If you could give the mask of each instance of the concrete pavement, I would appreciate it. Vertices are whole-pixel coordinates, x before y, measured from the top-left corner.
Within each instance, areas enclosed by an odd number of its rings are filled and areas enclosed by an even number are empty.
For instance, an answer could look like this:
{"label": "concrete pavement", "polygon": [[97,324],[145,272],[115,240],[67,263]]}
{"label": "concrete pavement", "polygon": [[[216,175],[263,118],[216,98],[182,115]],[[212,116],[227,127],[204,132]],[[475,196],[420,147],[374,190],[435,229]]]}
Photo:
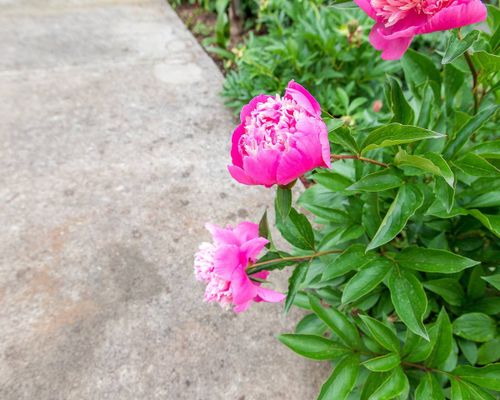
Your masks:
{"label": "concrete pavement", "polygon": [[222,224],[257,218],[272,201],[269,191],[234,184],[226,171],[230,134],[235,122],[218,95],[223,81],[220,73],[166,3],[160,0],[0,0],[0,176],[0,398],[4,400],[137,399],[243,400],[272,399],[300,400],[313,399],[328,371],[326,366],[299,358],[280,345],[274,337],[293,326],[294,313],[285,320],[278,305],[261,304],[238,316],[202,302],[203,286],[193,279],[192,256],[200,241],[209,239],[203,227],[206,220]]}

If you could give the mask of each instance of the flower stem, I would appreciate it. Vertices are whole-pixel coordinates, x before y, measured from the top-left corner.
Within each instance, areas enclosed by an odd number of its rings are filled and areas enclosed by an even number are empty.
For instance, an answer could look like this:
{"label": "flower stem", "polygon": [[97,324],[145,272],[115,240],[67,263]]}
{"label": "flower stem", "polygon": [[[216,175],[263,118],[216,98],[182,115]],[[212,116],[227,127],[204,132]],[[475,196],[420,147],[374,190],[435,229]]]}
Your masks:
{"label": "flower stem", "polygon": [[333,160],[354,159],[357,160],[370,163],[387,168],[389,165],[385,163],[381,162],[358,155],[342,155],[332,154],[331,157],[332,161]]}
{"label": "flower stem", "polygon": [[345,250],[329,250],[325,251],[319,252],[308,255],[304,255],[285,257],[278,258],[257,263],[251,265],[251,267],[247,269],[247,274],[250,275],[259,271],[262,270],[260,267],[267,265],[276,263],[282,261],[298,261],[296,262],[306,261],[318,257],[325,255],[337,253],[341,253]]}

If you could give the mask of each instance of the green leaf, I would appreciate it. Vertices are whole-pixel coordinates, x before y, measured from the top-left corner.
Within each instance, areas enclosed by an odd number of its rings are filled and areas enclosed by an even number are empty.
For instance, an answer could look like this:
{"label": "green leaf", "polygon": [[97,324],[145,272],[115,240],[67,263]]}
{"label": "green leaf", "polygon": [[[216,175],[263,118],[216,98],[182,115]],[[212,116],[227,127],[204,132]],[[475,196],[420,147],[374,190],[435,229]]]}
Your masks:
{"label": "green leaf", "polygon": [[309,267],[310,263],[306,262],[298,265],[294,268],[293,272],[289,279],[287,296],[285,301],[285,305],[284,310],[286,314],[289,310],[294,301],[296,295],[299,289],[307,274]]}
{"label": "green leaf", "polygon": [[389,106],[393,113],[393,117],[391,122],[396,122],[401,123],[407,125],[411,125],[414,121],[414,111],[408,102],[404,95],[400,85],[395,78],[389,76],[386,81],[386,96],[389,102]]}
{"label": "green leaf", "polygon": [[448,64],[452,62],[459,57],[466,51],[471,47],[478,37],[479,31],[475,30],[470,32],[461,40],[454,34],[450,36],[445,53],[442,60],[442,64]]}
{"label": "green leaf", "polygon": [[418,247],[409,247],[404,249],[396,255],[396,260],[402,267],[415,270],[426,272],[451,273],[455,273],[479,264],[479,262],[444,250],[431,249]]}
{"label": "green leaf", "polygon": [[396,123],[392,123],[375,129],[365,139],[362,146],[362,154],[373,149],[414,142],[426,139],[440,138],[444,137],[444,135],[425,129],[413,126],[403,125]]}
{"label": "green leaf", "polygon": [[439,70],[436,67],[432,59],[422,53],[417,52],[409,48],[401,60],[401,62],[405,75],[405,76],[409,84],[414,88],[424,85],[429,80],[436,82],[440,87],[441,83],[441,78]]}
{"label": "green leaf", "polygon": [[428,281],[423,283],[424,288],[432,292],[437,294],[442,297],[445,301],[451,305],[458,306],[462,304],[465,297],[464,291],[460,283],[456,279],[448,278],[439,279]]}
{"label": "green leaf", "polygon": [[488,364],[496,361],[500,359],[500,335],[494,339],[481,345],[478,350],[477,359],[477,363],[481,365]]}
{"label": "green leaf", "polygon": [[352,181],[344,176],[330,171],[322,171],[314,174],[312,178],[320,185],[334,192],[339,192],[344,190],[353,183]]}
{"label": "green leaf", "polygon": [[388,280],[388,286],[390,290],[392,303],[393,303],[397,314],[402,321],[411,331],[427,340],[429,339],[426,329],[423,323],[423,317],[427,308],[427,298],[421,283],[411,272],[403,269],[394,268]]}
{"label": "green leaf", "polygon": [[454,187],[448,185],[445,180],[441,177],[436,177],[434,188],[434,192],[436,196],[436,200],[435,201],[428,210],[430,213],[436,206],[438,210],[444,208],[449,214],[453,208],[455,200],[455,191]]}
{"label": "green leaf", "polygon": [[401,367],[395,368],[389,376],[378,388],[369,398],[368,400],[381,400],[392,399],[398,396],[404,392],[409,386],[408,379]]}
{"label": "green leaf", "polygon": [[423,196],[419,189],[413,186],[407,185],[402,185],[381,224],[376,234],[367,247],[367,251],[378,247],[392,240],[397,234],[403,230],[406,224],[409,219],[423,203]]}
{"label": "green leaf", "polygon": [[329,133],[329,140],[332,142],[340,145],[346,149],[351,151],[356,154],[359,152],[358,146],[349,128],[343,125],[343,126],[337,128]]}
{"label": "green leaf", "polygon": [[344,289],[342,297],[342,303],[349,303],[359,299],[370,292],[381,283],[393,266],[393,263],[386,259],[378,258],[371,261],[367,264],[348,281]]}
{"label": "green leaf", "polygon": [[281,223],[277,223],[277,226],[283,237],[295,247],[307,250],[314,250],[315,247],[314,234],[312,227],[308,220],[304,215],[299,213],[293,208],[291,208],[287,219]]}
{"label": "green leaf", "polygon": [[276,194],[275,205],[276,215],[277,221],[283,222],[287,219],[291,209],[292,205],[292,196],[290,188],[285,188],[278,186]]}
{"label": "green leaf", "polygon": [[497,274],[488,276],[482,276],[481,278],[486,281],[491,285],[498,290],[500,290],[500,273]]}
{"label": "green leaf", "polygon": [[444,400],[445,398],[441,386],[433,374],[427,372],[421,379],[419,384],[415,391],[415,400]]}
{"label": "green leaf", "polygon": [[269,244],[266,244],[266,248],[271,248],[272,246],[272,239],[270,231],[269,226],[267,215],[267,210],[266,210],[263,215],[259,223],[259,237],[263,237],[269,240]]}
{"label": "green leaf", "polygon": [[365,255],[365,246],[360,244],[356,244],[351,246],[340,255],[327,265],[323,273],[322,281],[326,281],[341,276],[350,271],[355,269],[362,268],[369,262],[373,260],[375,256],[371,253]]}
{"label": "green leaf", "polygon": [[431,161],[422,156],[408,154],[406,151],[401,149],[396,155],[394,159],[394,163],[398,166],[409,166],[417,168],[435,175],[440,175],[440,169]]}
{"label": "green leaf", "polygon": [[431,353],[435,344],[432,337],[430,341],[428,341],[409,330],[407,330],[403,348],[404,360],[411,362],[419,362],[423,361],[427,359]]}
{"label": "green leaf", "polygon": [[327,327],[322,320],[318,318],[315,314],[308,314],[298,322],[295,329],[295,334],[300,334],[323,335],[327,329]]}
{"label": "green leaf", "polygon": [[473,153],[469,153],[459,160],[455,162],[455,165],[461,169],[461,170],[470,175],[480,177],[500,177],[500,171],[492,164],[480,156]]}
{"label": "green leaf", "polygon": [[462,338],[458,338],[457,342],[462,353],[468,362],[473,365],[477,363],[478,349],[476,343]]}
{"label": "green leaf", "polygon": [[459,366],[453,370],[452,374],[458,376],[462,379],[477,385],[493,390],[500,391],[500,363],[479,368],[463,365]]}
{"label": "green leaf", "polygon": [[496,141],[491,141],[479,144],[470,149],[471,152],[485,158],[494,159],[500,159],[500,140],[494,140]]}
{"label": "green leaf", "polygon": [[363,207],[362,220],[362,224],[369,239],[373,238],[382,220],[380,215],[379,202],[379,194],[375,193],[368,193],[361,197],[364,202]]}
{"label": "green leaf", "polygon": [[466,124],[462,126],[456,134],[454,139],[448,143],[444,150],[444,156],[448,159],[453,158],[469,139],[471,135],[481,128],[484,123],[498,110],[499,106],[491,106],[483,109],[466,123]]}
{"label": "green leaf", "polygon": [[346,316],[336,309],[331,307],[326,308],[322,306],[318,298],[310,295],[309,298],[311,308],[316,315],[349,347],[359,349],[361,345],[359,334],[355,326]]}
{"label": "green leaf", "polygon": [[473,54],[473,58],[474,62],[478,64],[480,68],[481,73],[486,74],[499,72],[500,68],[500,56],[493,54],[488,53],[484,51],[478,51]]}
{"label": "green leaf", "polygon": [[351,217],[346,213],[342,211],[335,209],[314,205],[315,204],[304,203],[302,206],[315,215],[323,219],[327,220],[336,224],[346,224],[350,222],[352,223]]}
{"label": "green leaf", "polygon": [[451,400],[497,400],[488,393],[474,385],[468,382],[461,380],[455,379],[451,379]]}
{"label": "green leaf", "polygon": [[429,330],[429,335],[434,345],[431,353],[426,361],[426,365],[432,367],[443,368],[446,362],[450,356],[453,350],[453,340],[452,325],[444,307],[443,307],[440,312],[436,321],[433,326]]}
{"label": "green leaf", "polygon": [[379,344],[386,349],[394,353],[399,354],[400,348],[400,344],[399,340],[394,332],[387,326],[381,322],[371,317],[364,315],[360,315],[360,317],[367,328],[372,338]]}
{"label": "green leaf", "polygon": [[453,322],[453,333],[458,336],[477,342],[486,342],[492,340],[496,334],[496,321],[484,313],[469,313],[462,315]]}
{"label": "green leaf", "polygon": [[400,358],[398,354],[390,353],[385,355],[373,358],[366,361],[362,363],[366,368],[372,371],[377,372],[386,372],[391,370],[397,367],[400,363]]}
{"label": "green leaf", "polygon": [[427,152],[429,153],[425,153],[425,157],[431,161],[434,165],[438,167],[440,171],[439,175],[443,178],[450,187],[454,188],[455,181],[455,177],[450,167],[444,158],[439,154],[431,152]]}
{"label": "green leaf", "polygon": [[498,237],[500,237],[500,215],[489,215],[481,213],[479,210],[468,210],[468,214],[479,220],[482,224],[492,232]]}
{"label": "green leaf", "polygon": [[399,175],[393,168],[388,168],[381,171],[376,172],[365,176],[355,183],[347,188],[347,190],[359,191],[374,192],[378,192],[402,186],[403,181]]}
{"label": "green leaf", "polygon": [[359,371],[359,356],[347,356],[337,364],[332,374],[322,387],[321,391],[318,397],[318,400],[329,400],[333,399],[343,400],[347,399],[353,388],[356,382]]}
{"label": "green leaf", "polygon": [[304,357],[316,360],[331,360],[351,352],[349,349],[333,341],[320,336],[303,334],[284,334],[277,337],[285,345],[298,354]]}

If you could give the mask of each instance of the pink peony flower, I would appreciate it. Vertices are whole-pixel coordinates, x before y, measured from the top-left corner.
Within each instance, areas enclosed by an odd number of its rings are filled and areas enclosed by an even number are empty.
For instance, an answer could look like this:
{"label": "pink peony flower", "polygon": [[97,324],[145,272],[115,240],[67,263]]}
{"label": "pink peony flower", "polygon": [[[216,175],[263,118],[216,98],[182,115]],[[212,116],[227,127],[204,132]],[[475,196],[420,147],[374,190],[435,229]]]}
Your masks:
{"label": "pink peony flower", "polygon": [[[235,228],[227,227],[226,229],[210,224],[205,225],[213,236],[213,243],[202,243],[195,257],[194,265],[195,275],[197,279],[206,283],[205,301],[210,302],[214,301],[220,303],[222,307],[227,309],[234,305],[234,312],[244,312],[250,305],[252,301],[279,302],[284,299],[285,295],[263,287],[260,282],[252,281],[245,271],[248,266],[256,261],[258,255],[269,241],[258,235],[258,225],[250,222],[242,222]],[[269,276],[269,271],[262,271],[251,276],[264,281]]]}
{"label": "pink peony flower", "polygon": [[330,151],[327,128],[321,117],[320,105],[310,93],[300,85],[291,80],[288,85],[284,97],[277,96],[260,95],[251,100],[249,104],[243,107],[240,116],[241,124],[233,131],[231,152],[232,164],[228,166],[229,171],[233,178],[239,182],[248,185],[262,185],[269,187],[275,184],[286,185],[299,177],[308,171],[318,167],[330,167]]}
{"label": "pink peony flower", "polygon": [[484,21],[487,14],[486,8],[480,0],[354,0],[376,23],[372,29],[369,37],[372,45],[378,50],[382,50],[382,58],[386,60],[400,59],[408,48],[415,35],[452,29]]}

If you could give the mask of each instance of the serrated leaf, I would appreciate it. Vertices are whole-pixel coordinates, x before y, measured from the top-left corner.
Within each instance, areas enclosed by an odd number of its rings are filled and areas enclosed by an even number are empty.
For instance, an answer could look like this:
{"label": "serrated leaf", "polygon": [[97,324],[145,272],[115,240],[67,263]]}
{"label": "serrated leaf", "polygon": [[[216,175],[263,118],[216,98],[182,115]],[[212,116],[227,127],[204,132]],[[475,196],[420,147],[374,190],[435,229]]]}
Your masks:
{"label": "serrated leaf", "polygon": [[423,323],[423,317],[427,308],[427,298],[420,282],[412,273],[403,269],[394,268],[388,280],[388,286],[390,290],[392,303],[393,303],[397,314],[402,321],[411,331],[427,340],[429,339],[426,329]]}
{"label": "serrated leaf", "polygon": [[418,188],[408,185],[402,185],[381,224],[376,234],[367,247],[367,250],[371,250],[380,246],[392,240],[405,226],[410,217],[413,216],[417,209],[421,207],[423,203],[423,196]]}
{"label": "serrated leaf", "polygon": [[389,376],[377,389],[369,398],[368,400],[381,400],[392,399],[398,396],[404,392],[409,386],[408,378],[401,367],[396,367],[393,371]]}
{"label": "serrated leaf", "polygon": [[395,259],[402,267],[425,272],[452,273],[458,272],[479,264],[479,262],[444,250],[431,249],[418,247],[408,247],[397,253]]}
{"label": "serrated leaf", "polygon": [[393,123],[377,128],[368,135],[361,146],[363,153],[373,149],[408,143],[428,139],[445,137],[442,134],[425,129],[413,126],[403,125],[396,123]]}
{"label": "serrated leaf", "polygon": [[400,343],[398,338],[394,332],[387,326],[381,322],[371,317],[364,315],[360,315],[361,319],[367,328],[372,338],[381,346],[390,351],[394,353],[399,354],[400,348]]}
{"label": "serrated leaf", "polygon": [[346,354],[350,352],[349,349],[333,341],[321,336],[301,334],[284,334],[277,337],[285,345],[298,354],[304,357],[316,360],[330,360]]}
{"label": "serrated leaf", "polygon": [[372,371],[377,372],[386,372],[392,370],[400,364],[400,358],[398,354],[390,353],[385,355],[373,358],[366,361],[362,363],[363,366]]}
{"label": "serrated leaf", "polygon": [[359,373],[359,357],[356,355],[346,357],[336,365],[332,374],[322,387],[317,400],[329,400],[333,399],[343,400],[347,399],[355,384]]}
{"label": "serrated leaf", "polygon": [[393,266],[393,263],[386,259],[382,258],[377,258],[368,263],[348,281],[344,289],[342,297],[342,303],[350,303],[368,294],[380,284]]}
{"label": "serrated leaf", "polygon": [[323,307],[318,299],[310,294],[309,299],[311,308],[316,315],[349,347],[359,349],[361,345],[359,334],[355,326],[346,316],[336,309],[331,307]]}
{"label": "serrated leaf", "polygon": [[493,339],[496,334],[496,321],[484,313],[475,312],[471,313],[463,314],[453,322],[453,333],[458,336],[477,342],[486,342]]}
{"label": "serrated leaf", "polygon": [[403,181],[397,172],[393,168],[389,168],[365,176],[347,188],[347,190],[358,191],[374,192],[378,192],[402,186]]}

